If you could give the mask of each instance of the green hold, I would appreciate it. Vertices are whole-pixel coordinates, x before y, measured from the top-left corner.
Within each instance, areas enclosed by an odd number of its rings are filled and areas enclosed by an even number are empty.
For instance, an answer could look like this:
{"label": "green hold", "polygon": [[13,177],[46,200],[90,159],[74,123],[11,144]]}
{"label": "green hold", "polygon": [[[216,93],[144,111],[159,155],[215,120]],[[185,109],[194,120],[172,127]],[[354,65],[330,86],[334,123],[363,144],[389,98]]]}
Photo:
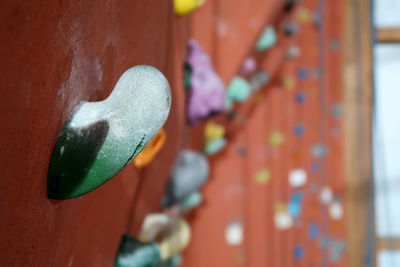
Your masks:
{"label": "green hold", "polygon": [[193,71],[191,66],[187,63],[185,63],[184,66],[184,88],[187,90],[191,88],[191,83],[192,75]]}
{"label": "green hold", "polygon": [[202,203],[203,199],[203,198],[200,192],[198,191],[196,191],[191,193],[183,199],[180,203],[180,207],[183,212],[186,212],[194,208],[199,206]]}
{"label": "green hold", "polygon": [[239,76],[235,76],[231,81],[228,87],[227,98],[229,101],[233,101],[242,102],[246,100],[247,100],[251,93],[251,86],[247,80]]}
{"label": "green hold", "polygon": [[207,144],[204,149],[205,154],[210,156],[215,154],[222,150],[226,145],[227,142],[225,138],[221,137],[214,140]]}
{"label": "green hold", "polygon": [[168,116],[171,103],[171,94],[168,82],[161,72],[150,66],[136,66],[126,71],[120,78],[113,91],[107,99],[99,102],[82,102],[74,109],[65,123],[56,143],[51,158],[48,171],[47,192],[48,197],[54,199],[67,199],[80,196],[93,190],[108,181],[132,161],[151,140],[163,125]]}
{"label": "green hold", "polygon": [[153,242],[149,243],[145,243],[141,242],[127,234],[123,235],[115,262],[115,267],[151,267],[158,266],[161,262],[161,255],[160,248],[158,244]]}
{"label": "green hold", "polygon": [[277,37],[274,29],[272,26],[268,26],[262,33],[256,45],[256,50],[260,52],[268,49],[275,45],[277,41]]}

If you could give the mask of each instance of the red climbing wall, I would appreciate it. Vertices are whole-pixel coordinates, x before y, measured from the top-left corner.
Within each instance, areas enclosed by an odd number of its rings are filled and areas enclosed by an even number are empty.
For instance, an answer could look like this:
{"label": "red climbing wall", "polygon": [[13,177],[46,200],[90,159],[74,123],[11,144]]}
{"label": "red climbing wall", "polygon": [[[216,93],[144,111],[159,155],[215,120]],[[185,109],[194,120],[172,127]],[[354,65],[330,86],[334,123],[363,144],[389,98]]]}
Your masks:
{"label": "red climbing wall", "polygon": [[[201,41],[211,57],[217,71],[227,83],[238,70],[246,55],[253,55],[261,67],[273,75],[273,79],[261,92],[254,95],[246,103],[236,107],[238,114],[232,122],[221,115],[208,119],[223,124],[227,129],[228,146],[217,155],[210,157],[211,177],[203,191],[206,202],[191,215],[193,237],[189,248],[184,252],[183,267],[208,266],[317,266],[345,266],[346,261],[345,246],[345,226],[343,202],[344,193],[342,99],[342,51],[341,42],[344,19],[344,1],[304,0],[292,13],[284,15],[270,10],[279,10],[279,1],[268,1],[269,7],[256,2],[246,3],[247,7],[224,7],[225,1],[212,1],[192,17],[191,37]],[[267,25],[273,25],[278,33],[278,43],[270,50],[261,54],[252,53],[259,32],[240,31],[253,23],[252,16],[241,16],[245,10],[255,10],[262,13],[264,24],[259,26],[260,30]],[[226,226],[234,220],[243,223],[244,239],[240,245],[229,246],[225,239]],[[188,128],[188,146],[198,150],[202,149],[203,124]],[[289,183],[289,173],[294,170],[306,171],[308,181],[303,185],[296,188]],[[274,218],[283,211],[289,213],[293,221],[290,227],[281,230]],[[217,34],[211,34],[215,40],[210,41],[210,32],[205,32],[201,22],[211,17],[217,21]],[[281,31],[283,24],[290,21],[295,22],[299,28],[298,34],[291,37],[284,36]],[[284,55],[290,45],[297,45],[301,51],[300,57],[288,60]],[[271,134],[281,134],[285,140],[280,144],[273,144],[270,140]],[[246,54],[232,48],[243,44],[241,40],[246,40]],[[332,197],[326,196],[326,202],[321,202],[321,194],[332,191]],[[301,197],[300,205],[293,207],[290,200]],[[224,25],[226,36],[218,34],[218,25]],[[233,17],[243,19],[239,25],[229,19]],[[316,14],[320,14],[320,26],[315,25]],[[211,8],[213,4],[219,7],[216,12]],[[225,51],[229,51],[230,59],[225,58]],[[262,170],[265,175],[257,179]]]}
{"label": "red climbing wall", "polygon": [[[183,114],[184,105],[181,68],[188,24],[187,18],[178,18],[174,15],[172,1],[161,0],[109,1],[54,1],[34,0],[30,1],[10,0],[0,2],[0,51],[1,55],[0,70],[0,145],[1,149],[0,160],[1,177],[0,182],[0,266],[112,266],[122,234],[128,231],[135,232],[135,224],[140,224],[148,211],[157,211],[172,162],[181,142],[180,138],[184,123]],[[46,195],[47,169],[53,147],[63,124],[74,106],[81,101],[98,101],[106,98],[123,72],[128,68],[139,64],[150,64],[160,69],[167,76],[172,88],[173,103],[170,116],[165,126],[168,142],[152,165],[140,172],[131,165],[99,189],[77,199],[62,201],[50,201]]]}
{"label": "red climbing wall", "polygon": [[[238,108],[238,116],[231,122],[222,115],[213,118],[227,127],[229,146],[216,156],[210,157],[211,177],[204,190],[205,203],[190,216],[194,238],[184,256],[183,266],[286,266],[344,266],[346,256],[341,254],[337,263],[332,263],[328,238],[340,241],[345,238],[343,217],[336,221],[330,218],[327,205],[322,205],[318,197],[322,187],[327,186],[332,189],[338,201],[343,198],[342,125],[340,116],[341,92],[341,58],[342,0],[304,0],[294,13],[282,16],[282,0],[208,0],[204,6],[189,17],[175,17],[171,0],[68,1],[9,0],[0,2],[0,50],[1,56],[0,71],[0,149],[1,178],[0,183],[0,266],[112,266],[122,232],[136,234],[146,214],[157,211],[171,165],[178,150],[184,146],[202,150],[202,123],[194,127],[185,127],[185,102],[182,68],[188,37],[196,38],[209,54],[217,71],[226,84],[239,69],[244,58],[250,54],[259,35],[266,25],[273,24],[278,32],[278,44],[267,52],[255,55],[260,65],[274,75],[271,84]],[[97,101],[106,98],[125,69],[138,64],[149,64],[161,69],[171,84],[173,100],[171,113],[166,125],[167,143],[151,165],[138,172],[131,164],[108,183],[87,195],[68,201],[52,201],[46,198],[47,167],[56,138],[73,107],[81,101]],[[290,229],[278,230],[274,221],[277,204],[286,203],[295,191],[303,195],[301,214]],[[227,246],[224,235],[227,224],[235,219],[244,224],[244,242],[238,246]],[[307,184],[295,190],[288,184],[288,172],[298,167],[307,171]],[[279,27],[287,20],[299,22],[300,33],[293,37],[283,37]],[[286,48],[295,43],[301,48],[302,55],[299,59],[284,60]],[[317,29],[307,18],[317,9],[322,10],[323,26]],[[286,138],[281,145],[272,148],[267,137],[273,132],[279,132]],[[315,144],[323,144],[328,153],[323,157],[316,157],[310,152]],[[253,178],[261,169],[270,173],[269,178],[258,182]],[[316,238],[309,238],[309,223],[315,223],[319,230]],[[304,135],[296,136],[292,131],[297,124],[304,125]],[[303,252],[297,260],[292,256],[297,245]],[[304,69],[307,75],[303,80],[299,76],[299,69]],[[315,77],[315,68],[321,68],[323,76]]]}

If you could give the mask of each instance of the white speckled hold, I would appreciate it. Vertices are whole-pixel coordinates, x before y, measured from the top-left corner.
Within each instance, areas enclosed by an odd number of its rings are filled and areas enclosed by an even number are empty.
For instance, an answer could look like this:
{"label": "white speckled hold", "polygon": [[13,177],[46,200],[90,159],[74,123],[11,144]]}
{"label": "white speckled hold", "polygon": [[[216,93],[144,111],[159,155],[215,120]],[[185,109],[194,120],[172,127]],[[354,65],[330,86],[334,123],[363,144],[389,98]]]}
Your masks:
{"label": "white speckled hold", "polygon": [[320,194],[320,199],[323,204],[328,204],[332,202],[333,198],[333,193],[331,189],[328,187],[326,186],[322,188]]}
{"label": "white speckled hold", "polygon": [[329,214],[331,218],[331,219],[336,221],[341,219],[343,215],[343,209],[342,204],[338,201],[333,201],[329,206]]}
{"label": "white speckled hold", "polygon": [[236,220],[231,222],[227,225],[227,226],[225,230],[225,238],[228,245],[235,246],[241,245],[243,241],[243,227],[241,222]]}
{"label": "white speckled hold", "polygon": [[289,172],[289,184],[293,187],[299,187],[305,185],[305,184],[307,181],[307,174],[305,170],[301,169],[295,169]]}

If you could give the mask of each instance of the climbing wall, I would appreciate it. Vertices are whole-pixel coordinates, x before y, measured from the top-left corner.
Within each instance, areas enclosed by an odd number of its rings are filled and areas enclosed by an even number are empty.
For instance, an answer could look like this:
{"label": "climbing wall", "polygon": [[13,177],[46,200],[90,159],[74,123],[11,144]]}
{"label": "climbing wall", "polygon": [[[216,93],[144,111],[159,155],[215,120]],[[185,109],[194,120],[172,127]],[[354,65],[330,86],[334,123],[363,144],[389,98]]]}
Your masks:
{"label": "climbing wall", "polygon": [[[245,34],[239,29],[252,26],[256,20],[246,16],[236,30],[234,21],[229,21],[231,17],[243,18],[242,14],[246,9],[239,6],[223,9],[225,1],[212,1],[192,17],[191,36],[204,45],[219,73],[226,84],[237,73],[245,57],[249,55],[256,59],[259,67],[271,73],[271,80],[262,90],[250,97],[246,103],[235,106],[236,116],[228,118],[221,115],[212,117],[207,121],[214,121],[226,127],[228,144],[222,152],[210,157],[211,173],[210,180],[203,190],[205,203],[189,216],[193,234],[189,248],[183,253],[183,267],[207,266],[332,266],[346,266],[346,246],[344,194],[342,82],[342,51],[341,42],[344,19],[344,0],[304,0],[289,13],[269,12],[281,8],[280,2],[268,1],[270,6],[259,6],[256,1],[249,3],[247,8],[264,12],[264,23],[253,32],[249,31]],[[278,42],[274,47],[261,54],[254,53],[253,48],[260,32],[266,25],[272,25],[277,32]],[[187,128],[186,138],[187,146],[202,151],[202,133],[206,122]],[[212,16],[217,23],[216,35],[205,33],[200,25],[208,16]],[[282,27],[290,21],[298,26],[298,33],[287,37],[282,32]],[[301,53],[297,58],[287,58],[286,53],[292,47],[297,47]],[[234,49],[232,43],[246,44],[247,49]],[[231,15],[215,12],[215,5]],[[239,36],[235,41],[225,39],[230,35]],[[226,59],[226,50],[230,51],[230,60]],[[210,34],[214,39],[213,43],[207,39]],[[235,228],[233,238],[229,233]],[[233,62],[237,56],[241,62]],[[244,237],[240,239],[240,228]]]}
{"label": "climbing wall", "polygon": [[[2,38],[0,45],[1,60],[0,91],[0,164],[1,168],[0,191],[0,266],[112,266],[122,234],[128,232],[134,235],[146,214],[159,210],[160,200],[167,181],[170,169],[181,143],[181,133],[184,123],[184,104],[181,66],[183,61],[189,19],[174,16],[172,1],[159,0],[111,1],[46,1],[42,0],[22,1],[11,1],[0,2],[0,31]],[[144,170],[138,170],[131,164],[103,186],[84,196],[74,199],[62,201],[54,201],[47,198],[46,190],[47,172],[52,150],[63,125],[74,106],[82,101],[101,101],[109,95],[118,79],[125,70],[138,64],[149,64],[161,70],[170,82],[173,101],[169,119],[165,125],[168,141],[153,164]]]}

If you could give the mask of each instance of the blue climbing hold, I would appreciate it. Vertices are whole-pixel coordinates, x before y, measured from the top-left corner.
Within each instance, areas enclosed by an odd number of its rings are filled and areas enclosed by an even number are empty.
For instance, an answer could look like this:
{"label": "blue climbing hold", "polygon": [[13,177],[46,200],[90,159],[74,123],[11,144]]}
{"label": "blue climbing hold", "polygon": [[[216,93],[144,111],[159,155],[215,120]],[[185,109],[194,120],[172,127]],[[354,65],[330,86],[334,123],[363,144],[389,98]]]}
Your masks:
{"label": "blue climbing hold", "polygon": [[293,194],[292,193],[291,200],[291,201],[296,202],[301,202],[303,199],[303,194],[302,192],[298,192]]}
{"label": "blue climbing hold", "polygon": [[295,126],[293,130],[295,135],[300,137],[301,136],[304,134],[305,130],[304,126],[302,124],[299,124],[295,125]]}
{"label": "blue climbing hold", "polygon": [[293,218],[297,218],[300,216],[301,212],[301,202],[303,199],[303,194],[300,192],[299,192],[292,194],[292,195],[287,208],[289,213]]}
{"label": "blue climbing hold", "polygon": [[304,257],[304,250],[303,246],[296,246],[294,250],[294,255],[295,259],[300,260]]}
{"label": "blue climbing hold", "polygon": [[309,236],[312,240],[313,239],[317,238],[318,234],[318,228],[317,224],[313,223],[312,222],[309,226]]}
{"label": "blue climbing hold", "polygon": [[300,79],[304,79],[308,78],[308,73],[307,69],[303,68],[299,68],[301,69],[298,69],[298,76]]}
{"label": "blue climbing hold", "polygon": [[306,97],[304,93],[302,92],[298,92],[296,95],[296,101],[300,104],[304,104],[306,100]]}
{"label": "blue climbing hold", "polygon": [[310,170],[311,168],[311,172],[316,172],[320,170],[321,164],[318,162],[312,162],[311,165]]}

